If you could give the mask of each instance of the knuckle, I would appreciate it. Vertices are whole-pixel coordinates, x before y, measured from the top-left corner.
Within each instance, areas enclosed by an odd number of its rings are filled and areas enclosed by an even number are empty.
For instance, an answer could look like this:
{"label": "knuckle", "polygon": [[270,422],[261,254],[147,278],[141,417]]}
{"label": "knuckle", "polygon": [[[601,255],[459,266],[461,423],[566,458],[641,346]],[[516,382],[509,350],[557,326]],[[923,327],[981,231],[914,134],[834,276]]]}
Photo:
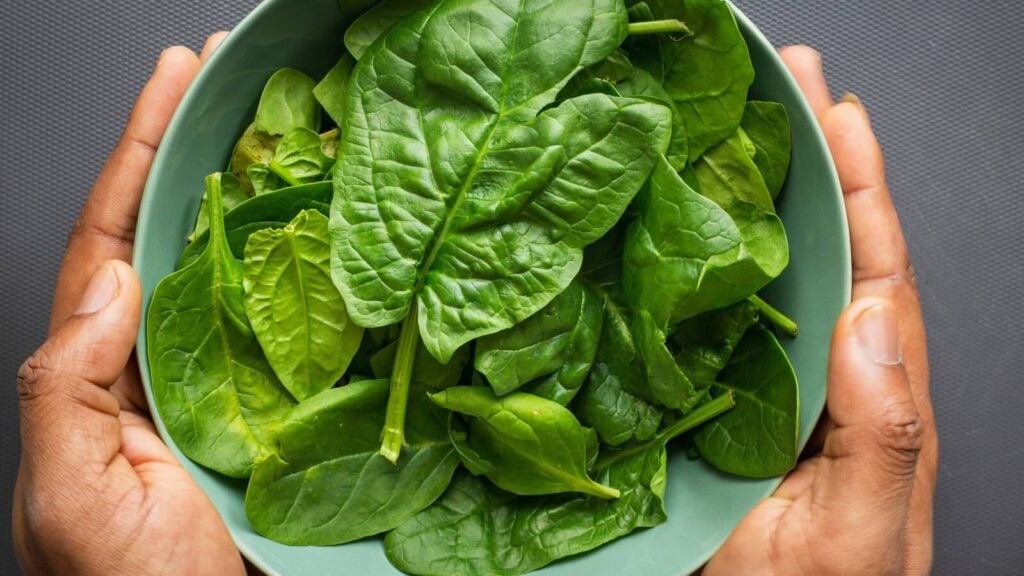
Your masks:
{"label": "knuckle", "polygon": [[876,431],[880,440],[879,443],[889,460],[902,470],[907,469],[913,472],[924,444],[924,426],[921,417],[915,407],[902,404],[898,404],[889,407],[879,418],[876,424]]}
{"label": "knuckle", "polygon": [[47,382],[53,378],[54,372],[54,360],[51,353],[44,347],[33,354],[22,364],[17,373],[17,393],[20,401],[24,403],[33,401],[45,394],[47,387]]}

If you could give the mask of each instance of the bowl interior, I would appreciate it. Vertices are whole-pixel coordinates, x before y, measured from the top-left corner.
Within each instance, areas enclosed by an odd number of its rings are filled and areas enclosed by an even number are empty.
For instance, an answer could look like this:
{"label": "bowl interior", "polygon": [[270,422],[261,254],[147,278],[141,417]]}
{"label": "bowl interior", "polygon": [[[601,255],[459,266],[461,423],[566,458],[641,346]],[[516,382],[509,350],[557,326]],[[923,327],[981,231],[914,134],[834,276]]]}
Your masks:
{"label": "bowl interior", "polygon": [[[337,0],[266,0],[243,21],[202,71],[184,99],[160,147],[142,199],[134,263],[143,285],[144,315],[137,346],[144,387],[160,434],[218,508],[244,555],[268,574],[337,573],[342,566],[345,572],[370,576],[400,573],[387,562],[379,537],[336,547],[290,547],[273,542],[252,531],[244,511],[245,482],[228,479],[191,462],[178,451],[153,406],[147,363],[145,314],[155,285],[174,269],[196,216],[205,175],[225,167],[234,140],[251,118],[265,80],[279,67],[296,67],[318,78],[341,56],[343,30],[353,14],[361,13],[374,0],[349,0],[342,9]],[[850,258],[845,213],[832,161],[812,113],[770,44],[738,10],[737,18],[748,43],[757,73],[751,97],[784,103],[792,123],[794,155],[779,209],[790,239],[792,265],[766,292],[768,299],[799,322],[800,338],[783,342],[800,380],[800,442],[803,447],[824,405],[828,347],[833,323],[850,298]],[[749,509],[778,485],[779,479],[748,480],[721,473],[670,448],[669,477],[666,501],[669,521],[660,527],[639,531],[585,555],[559,562],[537,572],[549,576],[576,574],[630,576],[674,576],[694,570],[709,557]]]}

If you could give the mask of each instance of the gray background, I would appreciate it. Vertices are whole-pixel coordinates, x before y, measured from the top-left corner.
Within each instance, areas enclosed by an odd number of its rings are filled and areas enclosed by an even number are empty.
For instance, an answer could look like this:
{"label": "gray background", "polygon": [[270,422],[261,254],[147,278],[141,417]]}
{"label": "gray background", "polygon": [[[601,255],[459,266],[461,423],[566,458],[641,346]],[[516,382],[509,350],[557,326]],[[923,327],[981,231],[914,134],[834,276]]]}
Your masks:
{"label": "gray background", "polygon": [[[1024,306],[1020,297],[1024,283],[1024,241],[1018,227],[1024,218],[1024,178],[1019,159],[1024,145],[1024,124],[1021,112],[1024,6],[1015,0],[912,2],[871,1],[836,3],[813,0],[738,0],[738,4],[777,46],[802,41],[821,49],[832,88],[857,93],[868,107],[887,155],[889,177],[918,272],[929,335],[933,393],[942,451],[936,509],[935,574],[1024,574],[1024,420],[1020,386],[1024,381]],[[0,0],[0,298],[0,375],[9,383],[0,389],[0,574],[18,573],[10,543],[10,500],[19,453],[17,401],[13,381],[19,364],[44,338],[53,286],[67,234],[102,163],[116,141],[134,99],[163,48],[177,42],[199,49],[207,32],[233,27],[257,0],[96,0],[92,2]]]}

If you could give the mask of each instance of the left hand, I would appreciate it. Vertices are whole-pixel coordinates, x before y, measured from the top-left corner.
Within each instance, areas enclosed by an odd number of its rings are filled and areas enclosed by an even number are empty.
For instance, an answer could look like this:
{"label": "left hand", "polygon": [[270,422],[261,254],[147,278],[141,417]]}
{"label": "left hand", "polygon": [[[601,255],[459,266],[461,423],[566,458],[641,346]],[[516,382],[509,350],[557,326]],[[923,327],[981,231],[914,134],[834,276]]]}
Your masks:
{"label": "left hand", "polygon": [[130,265],[138,207],[154,155],[175,109],[205,59],[226,35],[222,33],[211,36],[201,57],[180,46],[163,52],[152,78],[141,93],[123,137],[99,177],[70,238],[58,280],[48,341],[24,364],[18,375],[21,422],[22,453],[14,497],[13,525],[16,554],[26,574],[245,574],[242,560],[217,510],[158,437],[149,415],[132,352],[140,320],[140,284]]}

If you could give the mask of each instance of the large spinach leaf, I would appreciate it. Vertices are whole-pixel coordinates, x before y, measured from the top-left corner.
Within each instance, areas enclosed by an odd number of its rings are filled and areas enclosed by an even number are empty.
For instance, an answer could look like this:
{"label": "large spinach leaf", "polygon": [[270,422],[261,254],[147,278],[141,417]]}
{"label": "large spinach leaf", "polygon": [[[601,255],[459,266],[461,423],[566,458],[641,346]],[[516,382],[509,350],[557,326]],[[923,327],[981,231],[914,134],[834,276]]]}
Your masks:
{"label": "large spinach leaf", "polygon": [[755,327],[748,331],[735,350],[729,363],[711,388],[711,394],[717,396],[732,393],[737,401],[735,408],[703,426],[694,435],[695,446],[706,461],[720,470],[748,477],[768,477],[783,474],[792,469],[796,462],[799,418],[799,399],[797,379],[785,353],[772,333],[763,328]]}
{"label": "large spinach leaf", "polygon": [[368,49],[383,35],[404,18],[417,11],[432,4],[437,0],[382,0],[364,13],[352,23],[346,31],[344,39],[347,50],[357,60],[361,59]]}
{"label": "large spinach leaf", "polygon": [[[606,58],[623,40],[627,23],[621,0],[563,4],[540,1],[443,0],[397,24],[365,53],[350,82],[331,219],[333,275],[356,322],[369,328],[405,321],[396,364],[410,364],[419,338],[438,360],[445,361],[463,343],[507,328],[535,313],[563,290],[580,269],[583,247],[599,238],[617,221],[667,145],[671,114],[664,107],[642,101],[598,95],[581,96],[544,111],[577,70]],[[400,451],[407,368],[394,370],[391,413],[382,450],[392,458]]]}
{"label": "large spinach leaf", "polygon": [[251,235],[246,246],[243,279],[245,312],[269,362],[282,383],[296,399],[301,401],[332,387],[340,380],[360,345],[363,329],[349,321],[344,302],[330,278],[329,267],[328,218],[319,212],[308,210],[302,212],[284,228],[261,230]]}
{"label": "large spinach leaf", "polygon": [[378,452],[380,431],[383,424],[388,385],[384,380],[363,380],[321,393],[302,403],[276,427],[277,452],[269,454],[256,464],[246,495],[246,512],[255,530],[269,538],[287,544],[324,545],[344,543],[388,530],[400,524],[433,502],[447,487],[458,464],[458,457],[448,442],[442,416],[431,407],[422,388],[417,388],[412,401],[416,409],[410,417],[407,438],[409,443],[397,465],[387,461]]}
{"label": "large spinach leaf", "polygon": [[521,388],[526,392],[558,402],[563,405],[568,404],[576,394],[588,374],[597,350],[603,318],[602,301],[591,290],[576,281],[544,308],[524,321],[505,331],[484,337],[477,341],[475,363],[476,369],[486,376],[491,387],[500,396]]}
{"label": "large spinach leaf", "polygon": [[760,101],[749,101],[746,106],[741,125],[742,129],[750,139],[755,149],[754,161],[762,175],[771,197],[775,199],[780,193],[788,171],[791,153],[792,139],[786,108],[780,103]]}
{"label": "large spinach leaf", "polygon": [[498,486],[513,493],[525,495],[540,495],[564,492],[579,492],[603,498],[617,498],[620,492],[592,480],[587,471],[589,437],[593,434],[579,424],[572,412],[558,403],[525,393],[515,392],[500,398],[491,390],[482,387],[456,386],[431,395],[431,399],[439,406],[469,417],[469,434],[465,444],[474,451],[470,459],[474,472],[485,475]]}
{"label": "large spinach leaf", "polygon": [[149,312],[147,336],[152,389],[161,417],[177,446],[193,461],[229,476],[247,478],[255,461],[269,453],[273,444],[273,425],[293,407],[293,402],[267,362],[246,317],[243,306],[242,267],[230,252],[225,235],[220,173],[207,178],[210,241],[195,262],[163,279],[155,289]]}
{"label": "large spinach leaf", "polygon": [[742,120],[748,90],[754,78],[754,72],[747,47],[728,4],[725,0],[646,0],[654,19],[678,19],[685,23],[693,34],[682,39],[666,34],[640,37],[629,50],[634,65],[651,73],[672,98],[685,126],[688,156],[692,163],[709,149],[734,133]]}
{"label": "large spinach leaf", "polygon": [[[249,199],[226,214],[224,218],[225,235],[229,249],[236,259],[242,259],[249,236],[256,231],[268,228],[279,228],[285,226],[297,215],[304,210],[313,209],[325,214],[329,213],[333,190],[331,182],[324,182],[286,188],[254,197]],[[204,252],[209,241],[209,232],[203,232],[184,250],[179,263],[179,268],[184,268],[196,260]]]}
{"label": "large spinach leaf", "polygon": [[666,453],[663,445],[656,445],[614,463],[599,473],[599,481],[620,491],[620,497],[612,500],[568,494],[539,497],[518,497],[492,486],[485,479],[464,474],[458,476],[439,501],[390,532],[385,539],[385,554],[396,567],[408,573],[426,576],[449,576],[453,574],[489,574],[511,576],[530,572],[558,559],[588,551],[642,527],[656,526],[666,520],[663,504],[666,478]]}

